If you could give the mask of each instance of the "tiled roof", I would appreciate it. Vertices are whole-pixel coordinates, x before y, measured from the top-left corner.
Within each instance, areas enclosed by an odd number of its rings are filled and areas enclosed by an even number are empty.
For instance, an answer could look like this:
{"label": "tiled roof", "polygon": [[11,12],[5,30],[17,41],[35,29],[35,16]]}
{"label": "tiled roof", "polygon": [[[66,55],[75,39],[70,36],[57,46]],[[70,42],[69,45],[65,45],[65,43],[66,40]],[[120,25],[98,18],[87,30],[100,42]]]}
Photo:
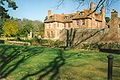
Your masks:
{"label": "tiled roof", "polygon": [[118,17],[114,17],[113,19],[112,17],[108,23],[108,25],[113,24],[113,22],[117,24],[120,24],[120,18]]}
{"label": "tiled roof", "polygon": [[102,17],[101,13],[94,13],[89,9],[85,9],[81,11],[77,11],[77,13],[69,14],[60,14],[62,15],[58,14],[55,14],[50,16],[45,22],[64,22],[62,23],[67,22],[72,22],[72,20],[81,19],[90,19],[94,18],[95,20],[102,21]]}
{"label": "tiled roof", "polygon": [[53,21],[60,22],[71,22],[72,21],[72,17],[76,14],[64,14],[58,15],[60,14],[55,14],[51,16],[44,22],[55,22]]}

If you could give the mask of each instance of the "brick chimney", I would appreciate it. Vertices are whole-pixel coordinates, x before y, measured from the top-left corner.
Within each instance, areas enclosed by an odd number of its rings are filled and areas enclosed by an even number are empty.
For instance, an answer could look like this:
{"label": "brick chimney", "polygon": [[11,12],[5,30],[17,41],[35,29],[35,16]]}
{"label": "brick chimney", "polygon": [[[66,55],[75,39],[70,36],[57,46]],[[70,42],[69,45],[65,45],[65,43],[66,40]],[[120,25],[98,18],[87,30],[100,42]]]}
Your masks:
{"label": "brick chimney", "polygon": [[113,9],[111,13],[111,18],[118,17],[118,12],[117,11]]}
{"label": "brick chimney", "polygon": [[52,11],[50,10],[48,10],[48,17],[52,15]]}
{"label": "brick chimney", "polygon": [[104,6],[102,6],[101,11],[101,13],[105,13],[105,9]]}
{"label": "brick chimney", "polygon": [[94,11],[95,7],[95,3],[93,2],[91,2],[90,5],[90,10],[93,11]]}

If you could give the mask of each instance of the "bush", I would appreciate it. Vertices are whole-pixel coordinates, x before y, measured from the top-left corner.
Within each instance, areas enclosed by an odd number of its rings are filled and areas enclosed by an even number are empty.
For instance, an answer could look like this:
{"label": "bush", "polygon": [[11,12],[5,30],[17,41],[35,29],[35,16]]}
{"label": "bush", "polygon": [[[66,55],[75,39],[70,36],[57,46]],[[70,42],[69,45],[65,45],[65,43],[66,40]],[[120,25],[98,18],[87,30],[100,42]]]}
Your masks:
{"label": "bush", "polygon": [[57,40],[54,42],[54,47],[57,47],[64,46],[65,42]]}
{"label": "bush", "polygon": [[37,47],[37,45],[50,47],[59,47],[64,45],[64,42],[63,41],[55,40],[57,41],[52,40],[48,40],[44,39],[33,38],[31,42],[32,45],[36,45]]}
{"label": "bush", "polygon": [[97,49],[120,49],[120,44],[118,43],[83,43],[81,48],[84,49],[96,50]]}
{"label": "bush", "polygon": [[42,44],[42,39],[39,39],[36,37],[31,40],[31,45],[33,45],[37,46]]}
{"label": "bush", "polygon": [[19,37],[15,39],[8,39],[8,41],[17,41],[28,42],[32,42],[30,41],[32,40],[28,39],[23,40],[25,39],[20,39]]}
{"label": "bush", "polygon": [[89,44],[83,44],[81,48],[82,49],[88,49],[89,48]]}

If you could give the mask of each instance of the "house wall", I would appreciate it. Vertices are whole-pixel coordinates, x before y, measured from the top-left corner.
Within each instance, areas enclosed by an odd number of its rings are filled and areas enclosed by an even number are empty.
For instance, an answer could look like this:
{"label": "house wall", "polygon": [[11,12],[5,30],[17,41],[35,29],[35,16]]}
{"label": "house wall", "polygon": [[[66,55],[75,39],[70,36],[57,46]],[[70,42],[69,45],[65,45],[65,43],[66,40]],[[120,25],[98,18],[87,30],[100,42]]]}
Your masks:
{"label": "house wall", "polygon": [[64,28],[69,29],[70,28],[74,28],[73,25],[73,23],[71,22],[66,22],[68,23],[64,23]]}
{"label": "house wall", "polygon": [[[73,22],[64,22],[64,19],[63,21],[61,20],[62,16],[63,15],[64,17],[64,14],[60,15],[59,16],[55,15],[53,15],[54,17],[54,19],[56,22],[49,22],[49,19],[47,23],[45,23],[45,38],[48,39],[60,39],[61,31],[64,29],[69,29],[71,28],[84,29],[82,30],[87,29],[101,29],[106,27],[105,15],[104,10],[105,10],[102,6],[101,11],[100,13],[93,13],[89,16],[87,17],[89,18],[84,17],[84,19],[80,19],[76,20],[71,19],[72,21]],[[94,3],[91,3],[90,10],[95,10],[93,9],[94,7]],[[49,16],[51,15],[51,11],[49,9],[48,14],[49,12],[48,16]],[[60,21],[57,19],[59,18],[61,22],[57,22]],[[75,12],[76,16],[78,12],[79,14],[79,10],[76,14]],[[96,19],[101,19],[99,20]],[[69,21],[69,19],[67,20]]]}
{"label": "house wall", "polygon": [[[73,28],[87,29],[101,29],[105,27],[105,22],[96,21],[93,17],[92,19],[85,19],[73,20]],[[85,22],[84,24],[82,23]],[[83,20],[84,20],[84,21],[83,22]]]}
{"label": "house wall", "polygon": [[[81,42],[94,43],[92,42],[96,43],[94,42],[100,42],[98,43],[102,42],[105,43],[103,42],[107,43],[116,42],[116,43],[120,42],[120,29],[116,28],[107,28],[103,29],[76,29],[76,33],[75,36],[73,44],[74,43]],[[59,40],[64,41],[66,41],[67,37],[67,34],[65,29],[64,29],[61,34],[61,36]]]}
{"label": "house wall", "polygon": [[54,22],[50,23],[45,23],[45,37],[43,38],[48,39],[59,39],[60,33],[60,31],[64,28],[64,24],[62,23],[57,22]]}

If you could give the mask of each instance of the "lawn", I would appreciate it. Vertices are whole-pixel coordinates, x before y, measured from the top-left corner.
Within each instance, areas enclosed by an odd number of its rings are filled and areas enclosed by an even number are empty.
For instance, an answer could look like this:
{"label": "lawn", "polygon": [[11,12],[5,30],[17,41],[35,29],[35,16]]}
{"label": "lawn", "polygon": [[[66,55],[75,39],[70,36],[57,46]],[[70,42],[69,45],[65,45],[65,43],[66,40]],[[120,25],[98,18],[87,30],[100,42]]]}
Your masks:
{"label": "lawn", "polygon": [[[1,43],[0,48],[0,80],[107,80],[107,55],[111,54],[110,53],[106,53],[95,51],[81,51],[69,50],[65,50],[50,48],[42,47],[26,46],[22,46],[6,45],[2,45]],[[120,67],[115,67],[113,69],[113,80],[120,80]],[[113,54],[114,56],[114,65],[118,65],[120,66],[120,55]]]}

